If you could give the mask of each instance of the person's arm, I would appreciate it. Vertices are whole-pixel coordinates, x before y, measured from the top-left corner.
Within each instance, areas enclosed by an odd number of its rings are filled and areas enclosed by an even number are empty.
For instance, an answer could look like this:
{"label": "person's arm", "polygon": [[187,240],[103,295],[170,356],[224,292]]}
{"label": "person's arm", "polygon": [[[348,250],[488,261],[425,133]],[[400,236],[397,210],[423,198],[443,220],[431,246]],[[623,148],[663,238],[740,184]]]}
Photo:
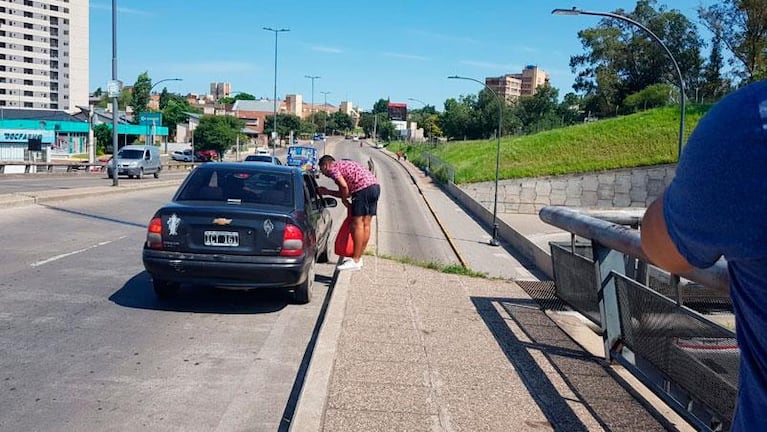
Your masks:
{"label": "person's arm", "polygon": [[663,194],[649,206],[644,215],[641,227],[641,243],[642,249],[652,263],[676,274],[683,273],[690,271],[693,267],[680,253],[670,236],[665,221],[663,211]]}

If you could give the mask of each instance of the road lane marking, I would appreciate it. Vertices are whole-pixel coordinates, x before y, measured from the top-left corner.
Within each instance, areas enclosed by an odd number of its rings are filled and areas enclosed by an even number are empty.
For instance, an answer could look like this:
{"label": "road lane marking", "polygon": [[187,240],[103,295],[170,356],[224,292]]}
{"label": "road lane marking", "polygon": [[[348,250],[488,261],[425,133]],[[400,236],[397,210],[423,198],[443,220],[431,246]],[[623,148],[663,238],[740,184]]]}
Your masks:
{"label": "road lane marking", "polygon": [[64,258],[77,254],[102,246],[121,240],[128,236],[122,236],[114,240],[100,242],[85,248],[70,252],[54,256],[50,258],[32,263],[30,267],[36,267]]}

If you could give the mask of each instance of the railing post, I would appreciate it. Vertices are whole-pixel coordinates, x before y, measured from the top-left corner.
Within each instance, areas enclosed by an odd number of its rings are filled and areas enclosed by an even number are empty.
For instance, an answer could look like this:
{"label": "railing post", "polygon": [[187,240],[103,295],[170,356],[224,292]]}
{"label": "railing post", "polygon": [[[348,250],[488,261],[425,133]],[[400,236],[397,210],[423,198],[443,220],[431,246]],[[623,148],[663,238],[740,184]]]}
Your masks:
{"label": "railing post", "polygon": [[622,253],[604,246],[596,241],[592,241],[592,247],[595,270],[600,287],[595,287],[598,291],[599,306],[605,355],[605,360],[612,361],[611,350],[622,337],[620,321],[620,315],[614,279],[610,275],[611,271],[623,274],[626,268],[625,257]]}

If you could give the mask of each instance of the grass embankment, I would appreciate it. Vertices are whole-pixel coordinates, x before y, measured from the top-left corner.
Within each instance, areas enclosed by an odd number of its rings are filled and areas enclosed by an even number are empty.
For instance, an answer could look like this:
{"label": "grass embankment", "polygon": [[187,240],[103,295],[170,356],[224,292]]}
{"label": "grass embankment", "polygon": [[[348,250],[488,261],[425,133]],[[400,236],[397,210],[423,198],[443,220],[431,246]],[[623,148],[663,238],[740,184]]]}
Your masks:
{"label": "grass embankment", "polygon": [[[678,153],[679,107],[664,107],[630,115],[552,130],[532,135],[502,138],[499,177],[503,179],[556,175],[670,163],[677,162]],[[493,180],[495,175],[496,151],[496,139],[477,141],[454,141],[432,147],[402,143],[392,143],[388,148],[395,152],[399,149],[405,151],[410,159],[416,162],[420,159],[421,150],[428,150],[435,156],[454,167],[456,183],[469,183]],[[686,109],[685,128],[687,137],[710,106],[694,105]]]}

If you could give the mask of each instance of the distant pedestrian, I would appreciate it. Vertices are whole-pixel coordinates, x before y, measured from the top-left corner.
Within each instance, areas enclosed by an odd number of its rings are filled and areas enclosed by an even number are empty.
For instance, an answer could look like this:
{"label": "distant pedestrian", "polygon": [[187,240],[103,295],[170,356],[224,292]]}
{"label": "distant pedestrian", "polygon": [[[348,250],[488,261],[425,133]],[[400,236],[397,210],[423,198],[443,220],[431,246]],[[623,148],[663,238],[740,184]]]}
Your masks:
{"label": "distant pedestrian", "polygon": [[401,150],[397,150],[396,154],[399,161],[400,159],[401,161],[402,155],[403,157],[403,152]]}
{"label": "distant pedestrian", "polygon": [[740,356],[738,395],[732,431],[767,431],[767,222],[767,170],[767,81],[761,81],[738,90],[717,103],[698,123],[682,153],[674,179],[664,192],[646,211],[641,228],[641,243],[644,252],[653,263],[675,273],[685,273],[694,267],[703,268],[711,266],[722,256],[726,258],[729,271],[729,291],[733,303]]}
{"label": "distant pedestrian", "polygon": [[352,160],[343,160],[337,161],[330,155],[323,155],[318,162],[321,173],[334,180],[338,186],[338,190],[330,190],[324,187],[317,188],[320,194],[338,197],[349,210],[352,218],[350,227],[354,246],[354,251],[351,259],[338,266],[338,270],[358,270],[362,268],[363,262],[361,257],[370,238],[372,217],[377,214],[377,203],[380,193],[378,178],[362,165]]}

